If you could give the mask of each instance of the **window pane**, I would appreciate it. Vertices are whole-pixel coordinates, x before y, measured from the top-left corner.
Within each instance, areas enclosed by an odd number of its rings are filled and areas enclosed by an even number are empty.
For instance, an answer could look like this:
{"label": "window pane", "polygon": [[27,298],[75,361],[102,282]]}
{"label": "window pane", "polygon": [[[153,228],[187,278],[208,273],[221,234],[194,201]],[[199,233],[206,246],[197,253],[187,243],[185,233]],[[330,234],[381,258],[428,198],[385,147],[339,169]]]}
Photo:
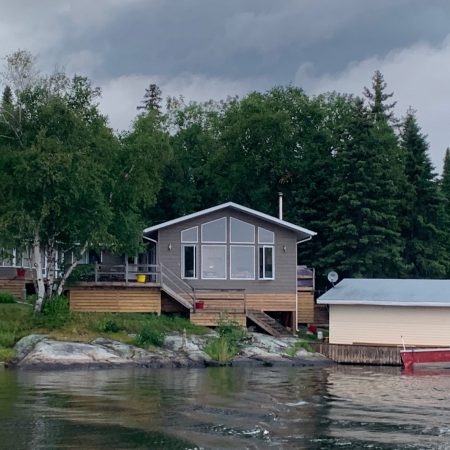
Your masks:
{"label": "window pane", "polygon": [[272,244],[274,243],[274,233],[271,231],[267,230],[263,228],[258,228],[258,239],[259,243],[263,243]]}
{"label": "window pane", "polygon": [[264,278],[273,278],[273,248],[271,247],[265,247],[264,250],[265,255],[264,260],[265,264],[264,265]]}
{"label": "window pane", "polygon": [[226,243],[226,218],[222,218],[203,224],[202,225],[202,242],[215,242]]}
{"label": "window pane", "polygon": [[254,246],[230,246],[230,278],[237,279],[254,279],[255,275],[255,250]]}
{"label": "window pane", "polygon": [[183,270],[183,277],[186,278],[194,278],[196,277],[195,268],[195,246],[185,246],[183,247],[184,251],[183,260],[184,265]]}
{"label": "window pane", "polygon": [[218,246],[208,245],[206,246],[202,246],[202,278],[207,279],[226,279],[226,246]]}
{"label": "window pane", "polygon": [[198,242],[198,227],[192,227],[181,232],[181,242]]}
{"label": "window pane", "polygon": [[250,224],[235,218],[230,218],[230,242],[237,243],[254,243],[255,227]]}

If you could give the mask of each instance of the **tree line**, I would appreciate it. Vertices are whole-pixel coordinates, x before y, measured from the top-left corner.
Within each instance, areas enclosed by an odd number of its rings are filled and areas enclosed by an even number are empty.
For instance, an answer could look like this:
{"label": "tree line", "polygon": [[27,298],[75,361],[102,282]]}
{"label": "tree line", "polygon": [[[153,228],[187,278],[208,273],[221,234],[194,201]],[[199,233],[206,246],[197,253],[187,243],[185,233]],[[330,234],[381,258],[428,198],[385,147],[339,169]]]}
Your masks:
{"label": "tree line", "polygon": [[242,98],[231,97],[223,101],[186,102],[180,97],[163,99],[161,91],[154,83],[147,89],[130,129],[118,134],[110,128],[107,117],[100,113],[98,103],[101,92],[84,76],[69,77],[64,73],[40,74],[30,52],[19,50],[5,58],[0,109],[0,248],[31,248],[34,265],[38,268],[46,256],[49,267],[49,283],[36,279],[40,301],[61,291],[65,280],[58,276],[55,269],[58,253],[72,253],[76,256],[65,272],[69,275],[78,258],[89,248],[107,248],[116,253],[136,253],[142,246],[141,231],[145,227],[227,201],[232,201],[277,216],[277,192],[283,192],[285,200],[285,219],[316,231],[319,235],[299,247],[299,263],[311,265],[321,277],[332,269],[347,277],[391,277],[444,278],[450,274],[449,228],[450,218],[450,154],[447,149],[442,177],[436,178],[428,153],[428,144],[412,109],[401,120],[394,115],[392,97],[380,72],[375,73],[370,86],[361,97],[337,93],[309,96],[300,88],[292,86],[275,87],[265,92],[253,92]]}

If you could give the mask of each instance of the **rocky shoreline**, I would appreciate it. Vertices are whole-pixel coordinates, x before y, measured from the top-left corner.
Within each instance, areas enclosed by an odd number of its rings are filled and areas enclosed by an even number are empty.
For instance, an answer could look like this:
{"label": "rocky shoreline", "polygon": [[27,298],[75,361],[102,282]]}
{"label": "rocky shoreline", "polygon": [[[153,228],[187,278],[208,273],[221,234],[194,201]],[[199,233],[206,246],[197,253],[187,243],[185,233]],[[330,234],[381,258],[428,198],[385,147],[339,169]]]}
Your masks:
{"label": "rocky shoreline", "polygon": [[[185,368],[213,366],[218,365],[202,350],[211,335],[199,336],[185,336],[180,333],[172,333],[166,336],[164,347],[147,350],[110,339],[97,338],[88,343],[57,341],[50,339],[45,335],[30,335],[21,339],[15,346],[16,359],[9,367],[32,370],[81,369],[139,367],[156,368]],[[294,356],[290,356],[285,352],[299,340],[293,337],[277,338],[258,333],[251,333],[247,344],[231,363],[232,366],[321,366],[331,364],[330,360],[317,353],[310,353],[303,349],[299,349]]]}

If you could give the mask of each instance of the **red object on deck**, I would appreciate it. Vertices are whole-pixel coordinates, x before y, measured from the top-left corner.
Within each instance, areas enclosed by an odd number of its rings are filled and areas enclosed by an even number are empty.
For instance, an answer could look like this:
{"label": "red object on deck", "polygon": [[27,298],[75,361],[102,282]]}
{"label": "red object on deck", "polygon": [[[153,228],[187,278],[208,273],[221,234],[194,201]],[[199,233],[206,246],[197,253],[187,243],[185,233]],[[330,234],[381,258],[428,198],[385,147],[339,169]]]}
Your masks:
{"label": "red object on deck", "polygon": [[195,308],[198,309],[204,309],[204,302],[196,302],[195,304]]}
{"label": "red object on deck", "polygon": [[24,268],[17,268],[16,271],[18,277],[24,277],[26,273],[26,269]]}
{"label": "red object on deck", "polygon": [[410,368],[415,364],[422,363],[437,363],[450,362],[450,348],[432,348],[428,349],[415,349],[401,350],[400,355],[405,368],[407,369]]}
{"label": "red object on deck", "polygon": [[314,334],[317,334],[317,326],[312,324],[308,326],[307,331]]}

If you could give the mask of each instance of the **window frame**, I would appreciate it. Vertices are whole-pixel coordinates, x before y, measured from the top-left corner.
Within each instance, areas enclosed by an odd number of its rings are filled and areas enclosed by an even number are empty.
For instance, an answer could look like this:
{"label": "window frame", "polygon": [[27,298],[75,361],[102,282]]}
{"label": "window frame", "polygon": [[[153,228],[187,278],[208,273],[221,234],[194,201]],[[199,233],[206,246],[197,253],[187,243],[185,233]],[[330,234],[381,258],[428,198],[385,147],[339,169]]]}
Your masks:
{"label": "window frame", "polygon": [[[227,217],[220,217],[222,218],[214,219],[212,220],[201,224],[201,243],[204,244],[227,244],[228,233],[227,232]],[[224,221],[225,225],[224,229],[225,233],[224,240],[222,241],[208,241],[204,240],[203,236],[204,232],[204,226],[214,222],[218,222],[219,221]]]}
{"label": "window frame", "polygon": [[[200,274],[201,280],[228,280],[227,275],[228,277],[227,270],[227,258],[228,254],[227,247],[229,247],[225,244],[211,244],[207,245],[201,245],[201,261]],[[225,273],[223,279],[221,276],[220,278],[214,277],[215,278],[210,277],[206,277],[206,279],[203,275],[204,259],[204,249],[205,247],[209,248],[214,247],[219,247],[224,249],[225,264],[224,265]]]}
{"label": "window frame", "polygon": [[[197,247],[196,243],[183,243],[181,246],[181,279],[194,280],[198,279],[197,262]],[[188,247],[192,247],[194,250],[194,262],[193,266],[194,270],[194,276],[192,277],[186,277],[185,274],[185,248]]]}
{"label": "window frame", "polygon": [[[258,279],[261,280],[266,280],[270,281],[271,280],[275,280],[275,246],[273,245],[259,245],[258,248]],[[266,277],[265,274],[265,249],[267,248],[271,248],[272,250],[272,277]],[[261,278],[260,273],[260,268],[261,262],[262,262],[263,268],[263,275]],[[260,249],[262,249],[262,261],[261,261],[260,253]]]}
{"label": "window frame", "polygon": [[[229,268],[230,280],[251,281],[257,280],[256,279],[256,264],[255,249],[255,245],[240,245],[230,244],[229,247]],[[233,247],[242,248],[244,247],[253,249],[252,250],[253,258],[253,277],[251,278],[246,278],[232,277],[232,270],[231,266],[232,262],[232,251]]]}
{"label": "window frame", "polygon": [[[230,216],[229,233],[229,238],[230,236],[229,243],[232,244],[255,244],[255,239],[256,229],[255,225],[252,224],[243,220],[235,218]],[[253,240],[251,241],[233,241],[232,238],[232,220],[241,222],[247,225],[252,227],[253,231]]]}

